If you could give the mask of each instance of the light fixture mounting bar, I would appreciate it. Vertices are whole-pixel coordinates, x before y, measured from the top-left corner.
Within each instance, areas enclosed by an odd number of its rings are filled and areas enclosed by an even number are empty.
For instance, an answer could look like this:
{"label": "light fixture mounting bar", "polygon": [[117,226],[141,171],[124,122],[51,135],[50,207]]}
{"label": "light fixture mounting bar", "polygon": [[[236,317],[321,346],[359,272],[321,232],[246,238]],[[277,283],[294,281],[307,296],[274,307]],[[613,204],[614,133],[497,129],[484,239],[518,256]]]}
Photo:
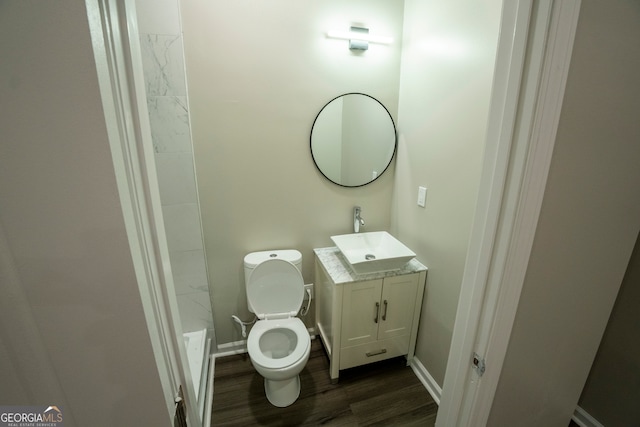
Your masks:
{"label": "light fixture mounting bar", "polygon": [[352,26],[350,31],[346,31],[332,30],[327,32],[327,37],[332,38],[342,39],[349,40],[355,40],[365,42],[380,44],[390,44],[394,41],[392,37],[384,36],[377,35],[369,33],[369,29],[362,27],[356,27]]}
{"label": "light fixture mounting bar", "polygon": [[369,46],[369,42],[366,38],[369,34],[369,28],[350,26],[350,33],[354,36],[349,41],[349,49],[354,50],[368,50]]}

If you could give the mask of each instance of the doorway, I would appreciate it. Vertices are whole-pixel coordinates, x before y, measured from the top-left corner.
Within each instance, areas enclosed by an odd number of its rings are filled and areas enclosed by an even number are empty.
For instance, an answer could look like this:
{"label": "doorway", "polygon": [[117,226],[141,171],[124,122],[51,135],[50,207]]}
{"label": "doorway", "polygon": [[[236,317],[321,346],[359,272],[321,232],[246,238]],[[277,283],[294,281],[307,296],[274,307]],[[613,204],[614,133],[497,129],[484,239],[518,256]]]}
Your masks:
{"label": "doorway", "polygon": [[[503,164],[496,164],[496,158],[492,159],[494,166],[492,170],[487,172],[488,176],[483,182],[481,189],[481,196],[487,197],[483,219],[480,217],[478,222],[484,222],[488,219],[494,222],[496,229],[500,210],[502,203],[502,190],[496,194],[491,191],[497,189],[492,185],[500,185],[503,183],[497,183],[491,178],[496,170],[500,171],[505,175],[508,165],[508,156],[511,139],[511,135],[506,135],[504,127],[513,126],[516,117],[510,116],[509,120],[505,120],[505,110],[501,109],[497,113],[496,122],[493,124],[499,128],[498,134],[503,133],[501,141],[507,151],[498,153],[503,156]],[[503,20],[503,25],[510,24],[512,29],[517,28],[516,34],[522,37],[516,40],[520,44],[515,47],[511,44],[508,48],[510,55],[516,53],[526,45],[528,32],[528,23],[530,16],[530,9],[527,10],[526,5],[531,6],[529,2],[523,1],[519,3],[520,9],[520,14],[516,13],[506,19]],[[515,99],[517,100],[520,89],[520,80],[514,77],[517,73],[519,75],[524,62],[520,62],[518,66],[513,67],[513,61],[509,60],[505,70],[501,70],[505,73],[506,83],[504,89],[507,93],[501,92],[494,94],[501,97],[501,102],[497,102],[500,106],[495,108],[504,107],[506,99],[516,94]],[[475,339],[475,332],[469,332],[470,328],[466,328],[468,332],[463,334],[458,346],[452,349],[449,365],[453,368],[456,363],[463,367],[460,371],[467,374],[470,369],[467,362],[465,353],[463,352],[465,347],[471,347]],[[477,299],[467,302],[465,308],[467,312],[466,316],[460,317],[457,322],[461,326],[457,329],[475,325],[472,313],[474,310],[477,315],[480,311],[479,307],[484,293],[484,287],[480,285],[480,288],[473,288]],[[459,394],[459,402],[461,402],[464,391],[468,388],[467,380],[463,378],[462,380],[454,379],[453,381],[454,387],[450,388],[451,392]],[[444,415],[439,416],[443,425],[450,425],[451,417],[457,417],[461,412],[459,406],[456,410],[446,411]],[[479,264],[471,266],[477,270],[478,266],[488,269],[488,266],[492,260],[485,258],[488,255],[479,256],[476,252],[475,255]],[[495,236],[486,227],[482,227],[484,238],[488,238],[492,241]],[[457,398],[445,394],[441,403],[443,405],[447,404],[451,407],[457,406],[448,403],[448,399]],[[476,276],[476,280],[468,279],[468,283],[473,284],[482,278],[476,272],[470,276]],[[131,72],[134,76],[134,81],[137,73],[137,83],[140,84],[140,71],[135,69]],[[480,249],[486,247],[487,241],[483,243],[481,237],[479,247],[474,248],[480,253]],[[168,342],[173,342],[173,347],[177,346],[175,337],[166,337]],[[167,307],[157,307],[161,311],[171,309],[171,304]],[[184,363],[179,356],[175,359],[179,365]],[[490,407],[490,399],[482,407],[486,408]],[[177,321],[173,315],[169,312],[167,317],[173,317],[173,323]],[[522,27],[525,18],[527,26]],[[164,333],[170,333],[170,327]],[[519,192],[516,192],[515,197],[519,196]],[[521,26],[515,26],[518,21]],[[447,377],[445,377],[445,384],[447,384]],[[130,44],[136,41],[129,40]],[[520,55],[519,60],[524,60]],[[512,98],[510,102],[515,102]],[[143,121],[143,117],[138,117]],[[164,256],[167,255],[165,250]]]}

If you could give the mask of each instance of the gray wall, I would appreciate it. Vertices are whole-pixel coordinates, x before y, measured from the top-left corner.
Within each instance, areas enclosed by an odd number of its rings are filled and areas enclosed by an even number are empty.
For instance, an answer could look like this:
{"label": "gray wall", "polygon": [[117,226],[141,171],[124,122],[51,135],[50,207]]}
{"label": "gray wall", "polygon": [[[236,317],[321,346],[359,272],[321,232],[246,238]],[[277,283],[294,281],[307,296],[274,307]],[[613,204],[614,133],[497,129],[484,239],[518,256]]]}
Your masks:
{"label": "gray wall", "polygon": [[71,0],[37,1],[4,1],[0,3],[0,120],[0,359],[0,402],[4,405],[58,405],[62,407],[65,426],[169,426],[169,417],[148,333],[122,215],[95,68],[85,3]]}
{"label": "gray wall", "polygon": [[566,426],[577,404],[610,314],[640,228],[640,104],[640,48],[640,6],[637,1],[628,0],[602,1],[583,1],[555,147],[537,230],[512,334],[489,420],[490,426]]}
{"label": "gray wall", "polygon": [[[394,188],[392,230],[400,239],[417,253],[419,258],[429,269],[419,332],[416,355],[439,385],[443,384],[475,207],[482,162],[502,2],[498,0],[479,2],[406,0],[405,6],[404,33],[398,132],[399,144]],[[427,187],[426,208],[417,207],[418,185]]]}
{"label": "gray wall", "polygon": [[630,426],[637,425],[640,418],[640,383],[640,342],[638,338],[640,331],[640,239],[638,239],[618,295],[602,341],[579,402],[580,407],[605,426]]}
{"label": "gray wall", "polygon": [[[198,185],[204,228],[217,337],[220,344],[242,339],[230,317],[232,313],[247,317],[241,258],[249,251],[295,247],[303,252],[303,273],[307,282],[313,282],[313,248],[333,245],[328,236],[352,232],[352,206],[362,205],[366,231],[389,230],[410,246],[430,269],[416,354],[439,384],[443,383],[479,179],[501,7],[499,0],[469,5],[467,1],[443,2],[333,1],[305,4],[290,0],[261,3],[201,1],[188,0],[181,3]],[[349,189],[333,185],[316,170],[309,152],[309,134],[314,117],[329,99],[346,92],[365,92],[384,102],[396,121],[400,142],[395,165],[370,186]],[[326,39],[326,30],[347,26],[359,19],[375,33],[394,36],[392,46],[373,45],[363,55],[349,52],[346,41]],[[429,186],[426,209],[416,207],[417,186]]]}
{"label": "gray wall", "polygon": [[[188,0],[181,3],[196,169],[213,305],[214,321],[219,345],[241,340],[240,330],[231,318],[232,313],[248,320],[242,258],[249,252],[272,249],[295,248],[303,253],[303,276],[307,283],[313,282],[314,247],[332,246],[330,235],[353,232],[352,211],[354,205],[362,206],[367,230],[385,230],[389,229],[393,168],[367,187],[345,188],[329,182],[316,169],[310,153],[310,132],[313,121],[322,107],[335,96],[349,92],[363,92],[380,99],[397,119],[403,1],[366,0],[307,2],[296,0],[252,1]],[[361,19],[374,33],[393,36],[393,45],[373,45],[363,54],[351,53],[346,40],[328,39],[325,34],[330,29],[347,29],[354,19]],[[308,326],[314,326],[311,314],[304,319]]]}

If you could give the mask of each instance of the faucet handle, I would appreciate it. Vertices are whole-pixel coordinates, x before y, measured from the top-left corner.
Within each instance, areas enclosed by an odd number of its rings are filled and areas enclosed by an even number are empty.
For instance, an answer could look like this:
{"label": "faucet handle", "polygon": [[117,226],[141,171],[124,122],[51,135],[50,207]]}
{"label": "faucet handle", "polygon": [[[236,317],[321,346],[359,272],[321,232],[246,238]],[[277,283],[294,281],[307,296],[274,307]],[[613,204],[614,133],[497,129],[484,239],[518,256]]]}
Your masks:
{"label": "faucet handle", "polygon": [[361,217],[361,207],[359,206],[355,206],[354,209],[353,222],[354,220],[354,232],[358,234],[360,230],[360,226],[364,226],[365,222],[364,221]]}

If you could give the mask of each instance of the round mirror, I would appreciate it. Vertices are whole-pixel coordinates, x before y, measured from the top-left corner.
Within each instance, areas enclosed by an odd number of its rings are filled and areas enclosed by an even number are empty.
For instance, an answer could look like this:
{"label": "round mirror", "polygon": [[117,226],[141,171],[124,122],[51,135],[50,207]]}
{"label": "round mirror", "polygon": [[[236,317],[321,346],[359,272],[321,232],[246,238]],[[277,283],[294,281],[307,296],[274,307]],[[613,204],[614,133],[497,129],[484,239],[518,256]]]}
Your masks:
{"label": "round mirror", "polygon": [[312,157],[317,167],[326,178],[339,185],[349,187],[358,187],[372,182],[384,172],[390,164],[396,149],[396,131],[394,122],[388,110],[377,100],[369,95],[358,93],[349,93],[334,98],[322,108],[313,123],[310,140]]}

